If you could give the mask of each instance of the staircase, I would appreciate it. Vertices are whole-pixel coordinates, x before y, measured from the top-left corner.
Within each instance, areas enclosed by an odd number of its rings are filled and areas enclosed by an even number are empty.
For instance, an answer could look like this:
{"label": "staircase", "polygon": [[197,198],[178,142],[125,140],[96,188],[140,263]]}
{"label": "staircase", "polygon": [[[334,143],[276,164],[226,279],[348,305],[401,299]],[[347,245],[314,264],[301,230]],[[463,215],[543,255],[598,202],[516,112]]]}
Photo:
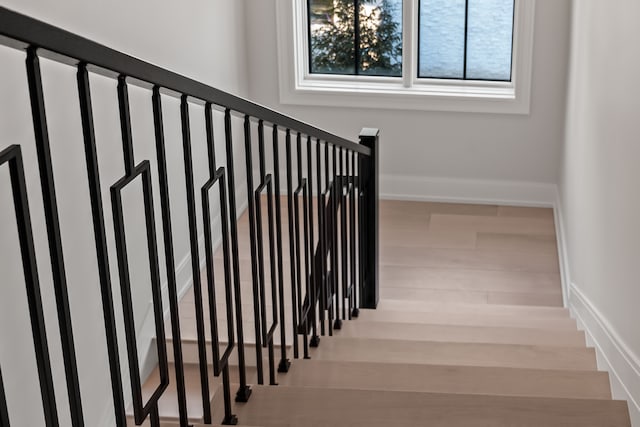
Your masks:
{"label": "staircase", "polygon": [[[549,209],[379,201],[379,130],[364,127],[356,143],[262,106],[127,55],[42,22],[0,7],[0,43],[23,56],[34,138],[0,146],[0,166],[8,168],[13,206],[3,206],[15,219],[14,248],[20,257],[29,323],[15,328],[32,337],[39,393],[22,403],[15,379],[6,388],[2,373],[10,373],[28,357],[19,352],[0,372],[0,426],[44,424],[48,427],[94,425],[100,411],[109,414],[100,424],[167,426],[211,425],[280,426],[531,426],[630,427],[626,402],[612,401],[607,374],[597,372],[595,353],[563,307],[553,215]],[[87,173],[81,179],[91,220],[73,230],[89,243],[80,254],[95,270],[95,280],[80,283],[100,297],[100,339],[73,334],[85,320],[70,304],[69,292],[77,285],[66,271],[75,262],[59,217],[78,206],[59,206],[55,176],[69,159],[53,159],[40,58],[59,63],[76,74],[77,99],[70,98],[82,135],[71,162],[83,157]],[[91,84],[98,74],[113,81],[122,145],[105,156],[95,128]],[[135,139],[128,88],[135,86],[138,95],[147,97],[152,134]],[[103,358],[90,368],[109,382],[110,389],[93,387],[78,367],[77,342]],[[140,360],[155,332],[148,361],[157,356],[157,369],[147,376]],[[44,311],[42,286],[56,297]],[[45,262],[53,279],[42,281],[38,266]],[[31,206],[47,229],[33,228]],[[143,329],[136,324],[142,305],[146,304]],[[135,201],[140,209],[134,223],[129,210]],[[146,271],[144,276],[131,274],[133,266]],[[44,422],[23,422],[35,414]],[[51,353],[49,339],[56,339],[56,351]],[[148,290],[151,302],[139,295]]]}
{"label": "staircase", "polygon": [[[607,372],[597,372],[595,351],[585,345],[585,337],[562,304],[552,210],[544,209],[381,201],[381,299],[376,310],[361,310],[358,318],[344,323],[331,337],[323,337],[318,348],[311,349],[310,359],[296,359],[288,373],[277,375],[278,386],[252,385],[253,393],[249,403],[236,403],[233,410],[243,426],[536,426],[631,426],[626,403],[612,399]],[[199,386],[195,364],[187,368],[193,392],[191,400],[198,401]],[[169,427],[177,412],[169,406],[160,408]],[[212,401],[213,414],[223,414],[221,396],[215,395]],[[194,301],[189,295],[181,303],[181,313],[188,313]],[[185,359],[196,363],[195,351],[185,349]],[[195,335],[185,326],[183,340]],[[240,229],[247,220],[246,215],[239,220]]]}

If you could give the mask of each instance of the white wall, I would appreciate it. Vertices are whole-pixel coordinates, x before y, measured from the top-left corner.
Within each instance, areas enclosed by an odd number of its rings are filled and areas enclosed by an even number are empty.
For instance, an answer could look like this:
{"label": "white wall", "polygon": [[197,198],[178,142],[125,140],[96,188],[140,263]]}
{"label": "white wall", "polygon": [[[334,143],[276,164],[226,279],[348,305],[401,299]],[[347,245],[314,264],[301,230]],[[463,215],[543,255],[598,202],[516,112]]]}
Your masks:
{"label": "white wall", "polygon": [[[356,139],[361,127],[376,127],[381,129],[381,192],[391,196],[406,194],[410,196],[438,195],[440,189],[459,190],[458,198],[496,198],[513,193],[510,184],[530,192],[531,187],[521,183],[556,183],[559,163],[559,155],[563,138],[570,13],[569,0],[537,0],[534,52],[531,114],[525,116],[511,115],[407,111],[384,109],[366,109],[298,106],[280,104],[277,83],[276,2],[285,0],[252,1],[246,11],[247,17],[250,76],[250,96],[254,100],[318,125],[345,137]],[[497,187],[495,196],[487,195],[487,187]]]}
{"label": "white wall", "polygon": [[634,397],[636,403],[630,402],[636,425],[640,425],[640,366],[640,316],[638,306],[640,299],[640,191],[640,170],[637,165],[640,158],[640,88],[636,83],[640,70],[640,51],[637,44],[640,34],[637,23],[640,18],[640,3],[634,0],[607,2],[592,0],[574,1],[571,66],[566,137],[560,179],[562,217],[568,253],[569,279],[572,283],[570,304],[599,347],[602,365],[612,370],[613,387],[617,397]]}
{"label": "white wall", "polygon": [[[147,0],[126,1],[42,0],[0,0],[1,5],[56,25],[119,50],[241,96],[247,95],[245,35],[242,30],[244,25],[244,2],[235,0],[194,0],[187,5]],[[69,289],[86,425],[113,425],[111,396],[87,180],[74,69],[43,59],[42,67]],[[0,292],[0,362],[8,395],[12,426],[44,425],[38,406],[39,392],[13,211],[8,169],[5,165],[0,171],[0,270],[2,277]],[[27,166],[27,179],[49,343],[51,348],[61,425],[70,425],[51,276],[24,65],[24,53],[0,46],[0,151],[12,143],[22,145]],[[115,307],[118,320],[120,351],[126,398],[130,396],[109,191],[109,187],[124,174],[115,82],[99,76],[91,76],[91,83]],[[139,181],[124,190],[124,199],[134,303],[141,356],[145,355],[153,332],[150,321],[150,295],[144,232]],[[179,108],[177,99],[163,97],[176,258],[179,269],[178,286],[183,287],[191,279],[189,258]],[[155,206],[159,204],[150,95],[148,91],[129,86],[136,161],[151,160],[154,183]],[[203,108],[193,105],[191,111],[194,164],[197,189],[206,180],[207,172]],[[222,113],[215,113],[217,161],[224,162]],[[156,208],[156,220],[162,281],[166,281],[161,234],[161,214]],[[241,177],[243,161],[241,144],[238,144],[237,163]],[[198,189],[196,203],[200,207]]]}

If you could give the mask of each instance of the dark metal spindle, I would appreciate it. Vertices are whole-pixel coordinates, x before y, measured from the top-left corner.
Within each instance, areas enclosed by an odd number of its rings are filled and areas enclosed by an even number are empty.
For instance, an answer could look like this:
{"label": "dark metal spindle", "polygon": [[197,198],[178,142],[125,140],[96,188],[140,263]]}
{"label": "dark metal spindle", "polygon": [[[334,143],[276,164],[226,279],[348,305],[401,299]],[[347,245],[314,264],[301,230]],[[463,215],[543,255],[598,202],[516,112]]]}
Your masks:
{"label": "dark metal spindle", "polygon": [[46,115],[44,97],[39,60],[37,54],[37,48],[33,46],[27,49],[26,65],[31,106],[35,139],[47,232],[60,334],[64,363],[72,426],[79,427],[84,426],[84,420],[76,357],[65,267],[53,169]]}
{"label": "dark metal spindle", "polygon": [[154,120],[154,126],[159,183],[161,212],[162,216],[164,249],[170,312],[172,340],[179,418],[180,427],[186,427],[188,423],[188,416],[186,402],[186,395],[180,325],[179,308],[179,301],[177,288],[175,258],[173,246],[173,240],[167,165],[160,87],[156,85],[153,90],[152,100]]}
{"label": "dark metal spindle", "polygon": [[318,247],[320,263],[318,265],[319,269],[316,273],[316,289],[319,289],[320,296],[319,313],[321,331],[321,335],[325,336],[325,306],[327,297],[325,292],[326,262],[326,258],[324,250],[324,212],[325,196],[322,190],[322,164],[321,145],[319,141],[316,147],[316,160],[317,186],[318,198],[317,202],[318,218]]}
{"label": "dark metal spindle", "polygon": [[[20,146],[12,145],[0,152],[0,165],[9,162],[10,174],[15,215],[16,219],[25,284],[37,367],[45,422],[47,427],[58,427],[59,425],[55,394],[43,309],[32,228],[22,154]],[[2,401],[6,402],[3,395]]]}
{"label": "dark metal spindle", "polygon": [[333,145],[332,154],[332,170],[333,176],[331,196],[332,195],[331,213],[332,217],[331,237],[332,243],[331,255],[332,271],[332,285],[334,290],[335,300],[335,318],[334,329],[341,330],[342,322],[340,316],[341,306],[344,311],[344,295],[341,289],[340,283],[338,249],[338,212],[341,193],[341,189],[338,175],[337,146]]}
{"label": "dark metal spindle", "polygon": [[185,178],[187,202],[187,209],[190,245],[191,265],[195,308],[198,351],[203,412],[203,419],[205,423],[211,423],[211,415],[210,394],[206,346],[206,340],[204,318],[204,313],[200,267],[200,261],[196,213],[195,193],[192,156],[190,127],[188,97],[183,94],[180,105],[184,163],[185,169]]}
{"label": "dark metal spindle", "polygon": [[[339,150],[339,195],[341,203],[340,210],[341,247],[340,251],[342,264],[341,268],[342,278],[342,319],[347,320],[347,311],[350,312],[351,306],[351,297],[348,282],[348,260],[347,255],[348,251],[347,226],[347,206],[345,189],[348,189],[349,184],[346,178],[343,151],[342,147]],[[347,305],[347,300],[349,304]]]}
{"label": "dark metal spindle", "polygon": [[[153,411],[157,411],[158,400],[169,384],[161,290],[158,259],[150,165],[149,161],[145,160],[133,169],[132,173],[122,178],[111,187],[111,194],[112,210],[122,299],[131,384],[133,397],[134,417],[136,423],[140,425]],[[147,404],[143,404],[140,371],[138,359],[138,351],[130,277],[123,204],[122,199],[122,190],[139,176],[142,177],[146,234],[152,293],[156,338],[160,375],[160,384],[149,399]],[[152,415],[151,420],[152,427],[160,427]]]}
{"label": "dark metal spindle", "polygon": [[264,384],[262,354],[262,338],[266,334],[265,325],[262,325],[261,318],[261,314],[264,310],[261,309],[260,294],[261,294],[258,274],[257,257],[257,245],[262,242],[257,242],[256,233],[256,220],[254,194],[253,175],[250,118],[247,114],[244,119],[244,132],[245,146],[246,168],[248,206],[250,233],[249,237],[251,250],[251,262],[253,293],[255,340],[257,371],[258,384]]}
{"label": "dark metal spindle", "polygon": [[[282,223],[281,202],[280,183],[279,154],[278,127],[274,123],[272,134],[273,151],[274,173],[275,211],[277,256],[278,282],[281,302],[280,307],[281,339],[281,358],[278,368],[278,372],[287,372],[291,364],[286,357],[286,337],[285,322],[284,291],[283,251],[282,244]],[[293,346],[294,352],[294,357],[298,358],[298,347],[297,340],[295,336],[296,331],[293,328],[294,334]],[[262,154],[261,159],[264,163],[264,154]],[[261,174],[264,176],[266,171],[262,170]]]}
{"label": "dark metal spindle", "polygon": [[[325,198],[323,199],[322,208],[324,215],[324,226],[323,237],[324,241],[321,252],[323,259],[327,259],[327,252],[332,250],[332,243],[333,211],[332,207],[333,199],[333,193],[332,189],[333,183],[331,179],[330,170],[329,143],[325,143]],[[334,269],[332,253],[329,253],[329,260],[325,260],[325,277],[324,286],[326,290],[326,308],[328,316],[328,332],[329,336],[333,336],[334,320],[335,294],[333,280],[333,271]]]}
{"label": "dark metal spindle", "polygon": [[357,225],[356,220],[356,198],[357,193],[356,170],[356,162],[355,160],[357,155],[355,152],[351,152],[351,163],[350,186],[350,210],[350,251],[351,279],[350,283],[352,288],[353,298],[351,306],[351,317],[359,317],[358,300],[358,287],[356,283],[357,268],[356,261],[357,252],[356,233],[356,229]]}
{"label": "dark metal spindle", "polygon": [[126,427],[126,418],[116,325],[113,300],[108,248],[105,225],[99,169],[92,106],[89,76],[87,69],[87,64],[81,62],[78,66],[77,78],[86,162],[96,249],[96,256],[99,277],[109,363],[114,409],[115,422],[118,427]]}
{"label": "dark metal spindle", "polygon": [[[304,272],[305,290],[306,298],[310,301],[309,259],[308,244],[308,234],[307,189],[307,180],[303,178],[302,147],[301,134],[297,133],[297,169],[298,187],[295,191],[295,242],[296,246],[297,290],[299,296],[298,301],[298,311],[301,325],[303,325],[303,338],[304,358],[309,359],[309,341],[308,337],[309,327],[309,318],[310,306],[303,314],[302,305],[302,291],[301,287],[302,277],[302,273],[300,265],[300,246],[304,252],[304,264],[305,268]],[[303,198],[303,231],[304,237],[303,244],[300,245],[300,218],[299,197],[301,191]]]}
{"label": "dark metal spindle", "polygon": [[237,214],[235,190],[235,178],[233,152],[233,142],[231,116],[231,111],[227,108],[225,111],[225,139],[226,159],[228,174],[228,185],[229,213],[231,240],[232,260],[234,284],[234,295],[236,315],[236,329],[238,345],[237,347],[240,382],[240,385],[235,398],[236,402],[248,402],[251,394],[251,388],[247,385],[246,374],[246,366],[244,350],[243,320],[241,296],[241,285],[238,243],[237,218]]}
{"label": "dark metal spindle", "polygon": [[[215,147],[212,111],[212,103],[205,103],[205,122],[207,145],[207,154],[209,170],[209,180],[201,187],[201,197],[203,213],[203,221],[205,237],[205,248],[207,267],[207,282],[210,312],[209,317],[212,339],[211,345],[212,351],[214,375],[219,376],[222,372],[223,378],[223,392],[225,416],[222,422],[223,425],[234,425],[238,423],[238,419],[232,412],[230,389],[229,368],[228,360],[235,346],[233,305],[233,291],[231,275],[231,258],[229,246],[229,232],[224,168],[216,168]],[[220,355],[219,342],[219,332],[217,314],[217,301],[215,285],[214,254],[211,221],[209,190],[218,182],[219,184],[219,193],[221,233],[222,237],[224,281],[228,343],[223,355]]]}
{"label": "dark metal spindle", "polygon": [[[315,246],[314,231],[313,202],[313,178],[312,143],[310,135],[307,139],[307,152],[308,186],[309,190],[308,205],[309,237],[309,245],[306,250],[308,251],[311,257],[310,263],[311,291],[309,297],[311,311],[312,327],[312,336],[310,342],[310,347],[318,347],[320,339],[318,335],[317,326],[317,316],[316,312],[317,302],[317,287],[313,283],[316,279],[317,272],[314,254],[314,244]],[[316,142],[318,148],[320,144],[319,138]],[[319,204],[319,194],[317,203]]]}
{"label": "dark metal spindle", "polygon": [[[279,171],[274,168],[274,173],[277,178],[275,182],[275,204],[276,218],[275,216],[277,243],[276,251],[277,263],[277,276],[279,304],[280,328],[280,349],[281,357],[278,366],[278,372],[288,372],[291,363],[287,357],[286,342],[286,329],[284,300],[285,296],[284,287],[284,278],[282,254],[281,217],[281,204],[279,187]],[[261,175],[263,183],[266,179],[265,155],[264,132],[264,125],[262,120],[259,121],[259,151]],[[274,157],[274,165],[277,163]]]}
{"label": "dark metal spindle", "polygon": [[287,184],[287,198],[288,220],[288,225],[290,257],[290,279],[292,299],[292,316],[293,330],[296,331],[294,342],[294,355],[297,359],[299,355],[297,332],[299,323],[298,320],[299,313],[298,306],[301,296],[299,293],[297,285],[296,256],[296,252],[297,242],[295,241],[294,220],[294,209],[293,200],[294,196],[293,187],[292,157],[291,152],[291,130],[287,128],[285,142],[286,162]]}

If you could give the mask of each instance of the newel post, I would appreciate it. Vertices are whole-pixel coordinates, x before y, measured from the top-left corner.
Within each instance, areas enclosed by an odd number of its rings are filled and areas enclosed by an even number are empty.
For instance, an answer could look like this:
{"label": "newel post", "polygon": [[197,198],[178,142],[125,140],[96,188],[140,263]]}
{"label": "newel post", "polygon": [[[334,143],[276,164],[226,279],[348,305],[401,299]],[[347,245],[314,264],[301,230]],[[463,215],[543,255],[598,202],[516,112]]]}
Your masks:
{"label": "newel post", "polygon": [[360,306],[363,308],[376,309],[379,299],[379,207],[378,203],[379,197],[379,130],[372,128],[363,128],[359,137],[361,144],[371,149],[371,156],[360,156],[359,165],[362,193],[362,223],[360,231],[362,235],[361,245],[362,263],[362,276],[363,274]]}

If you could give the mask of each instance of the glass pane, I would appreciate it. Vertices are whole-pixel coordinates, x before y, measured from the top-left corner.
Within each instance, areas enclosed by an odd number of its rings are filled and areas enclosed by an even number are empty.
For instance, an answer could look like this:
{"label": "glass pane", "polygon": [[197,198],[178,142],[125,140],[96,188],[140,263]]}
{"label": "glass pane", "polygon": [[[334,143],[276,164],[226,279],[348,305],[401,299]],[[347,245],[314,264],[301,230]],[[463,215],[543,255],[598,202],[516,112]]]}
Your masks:
{"label": "glass pane", "polygon": [[419,77],[440,78],[464,78],[465,24],[465,0],[420,0],[419,57]]}
{"label": "glass pane", "polygon": [[385,76],[402,76],[402,0],[361,0],[359,13],[360,29],[360,38],[359,67],[358,74]]}
{"label": "glass pane", "polygon": [[353,0],[309,0],[308,4],[309,18],[308,16],[310,43],[310,73],[336,74],[355,74],[356,69],[355,62],[355,39],[354,32],[355,20]]}
{"label": "glass pane", "polygon": [[512,50],[512,39],[514,8],[514,0],[469,0],[467,52],[467,79],[500,80],[511,81]]}

